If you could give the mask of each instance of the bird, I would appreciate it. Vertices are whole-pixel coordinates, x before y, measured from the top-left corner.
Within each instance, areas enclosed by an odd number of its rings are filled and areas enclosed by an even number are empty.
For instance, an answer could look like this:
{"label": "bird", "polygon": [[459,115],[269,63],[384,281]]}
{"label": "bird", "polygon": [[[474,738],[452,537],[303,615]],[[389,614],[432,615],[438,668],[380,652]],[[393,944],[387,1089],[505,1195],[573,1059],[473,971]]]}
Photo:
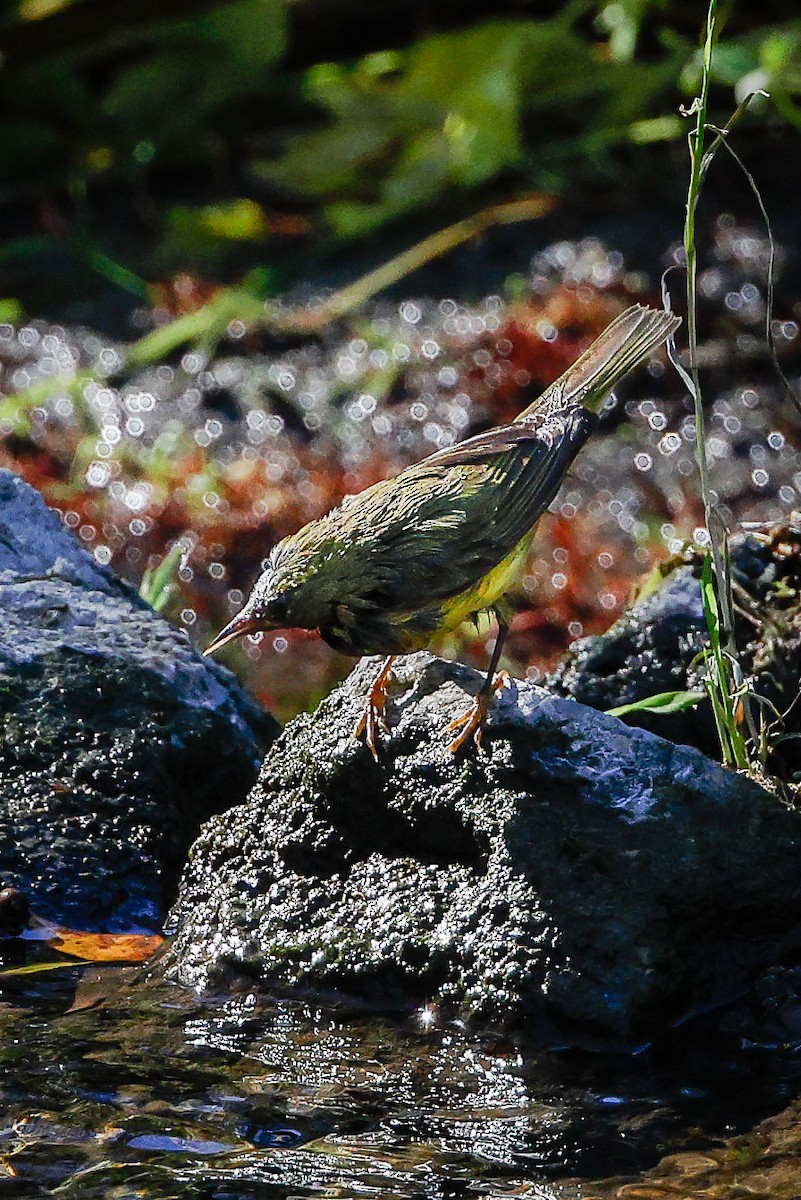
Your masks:
{"label": "bird", "polygon": [[493,696],[509,680],[505,672],[496,674],[512,613],[505,595],[522,570],[538,519],[552,502],[572,462],[598,424],[599,414],[615,385],[677,329],[680,320],[670,312],[636,304],[620,314],[555,382],[508,424],[497,426],[443,449],[346,499],[327,513],[276,543],[242,608],[203,651],[209,655],[237,638],[282,628],[315,629],[330,646],[351,656],[381,655],[383,659],[354,732],[379,760],[379,731],[388,733],[383,713],[394,658],[426,647],[433,637],[487,612],[496,619],[498,632],[485,679],[468,710],[447,727],[453,755],[474,741],[479,748]]}

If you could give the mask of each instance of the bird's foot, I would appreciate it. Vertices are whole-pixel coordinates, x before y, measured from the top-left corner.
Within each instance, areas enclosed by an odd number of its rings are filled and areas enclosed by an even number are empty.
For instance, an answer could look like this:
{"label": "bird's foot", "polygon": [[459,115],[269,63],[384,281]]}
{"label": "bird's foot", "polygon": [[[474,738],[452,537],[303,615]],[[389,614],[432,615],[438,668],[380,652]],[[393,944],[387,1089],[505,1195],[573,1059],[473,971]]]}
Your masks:
{"label": "bird's foot", "polygon": [[385,733],[389,732],[384,713],[389,676],[394,656],[390,656],[383,664],[373,683],[366,706],[354,729],[354,736],[357,740],[364,734],[366,744],[376,762],[378,762],[378,745],[377,736],[379,729]]}
{"label": "bird's foot", "polygon": [[482,686],[468,711],[447,725],[446,733],[453,733],[459,730],[459,734],[448,747],[451,754],[456,754],[473,738],[479,750],[483,748],[483,732],[493,697],[509,682],[508,672],[500,671],[488,686]]}
{"label": "bird's foot", "polygon": [[357,740],[364,734],[366,744],[376,762],[378,762],[378,741],[377,737],[378,731],[389,732],[383,713],[384,704],[383,699],[377,704],[373,699],[372,693],[354,730],[354,736]]}

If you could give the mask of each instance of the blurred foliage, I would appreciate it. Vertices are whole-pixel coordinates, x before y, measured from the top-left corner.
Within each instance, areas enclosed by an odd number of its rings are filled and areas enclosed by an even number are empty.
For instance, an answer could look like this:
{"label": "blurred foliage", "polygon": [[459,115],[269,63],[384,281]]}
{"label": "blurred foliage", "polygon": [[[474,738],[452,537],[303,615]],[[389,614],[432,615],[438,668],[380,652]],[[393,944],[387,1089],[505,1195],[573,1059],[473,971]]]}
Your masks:
{"label": "blurred foliage", "polygon": [[[363,0],[351,0],[333,12],[314,0],[165,0],[159,7],[148,0],[16,0],[0,14],[0,200],[7,240],[0,247],[0,293],[28,304],[38,285],[61,272],[76,286],[66,260],[141,297],[149,284],[181,271],[231,281],[259,260],[272,268],[262,279],[270,293],[302,273],[309,260],[380,231],[398,219],[430,214],[437,220],[531,190],[562,192],[577,182],[618,170],[620,154],[634,156],[644,143],[684,136],[678,103],[695,93],[701,66],[697,7],[664,0],[584,0],[535,6],[538,15],[521,15],[520,6],[468,4],[456,28],[453,6],[431,0],[426,11],[426,35],[404,38],[404,22],[387,20],[384,44],[376,47],[375,21]],[[761,4],[729,0],[714,67],[722,104],[730,108],[731,94],[766,88],[783,117],[801,127],[801,24],[795,0]],[[327,36],[338,20],[346,31],[344,39]]]}
{"label": "blurred foliage", "polygon": [[340,238],[368,234],[387,221],[435,203],[447,190],[477,188],[512,168],[528,181],[548,186],[561,182],[556,164],[579,149],[573,140],[579,112],[582,150],[597,153],[616,141],[675,73],[675,64],[638,68],[635,88],[631,68],[620,63],[612,67],[595,56],[591,45],[575,33],[566,14],[546,21],[490,21],[469,30],[426,38],[405,52],[369,55],[353,66],[326,64],[308,71],[306,82],[308,97],[330,114],[330,121],[319,130],[297,135],[274,164],[255,164],[258,177],[299,197],[319,197],[327,225]]}
{"label": "blurred foliage", "polygon": [[192,539],[186,538],[175,543],[164,556],[160,563],[154,566],[149,566],[145,569],[139,589],[139,595],[159,614],[164,611],[174,594],[180,568],[184,565],[192,549]]}

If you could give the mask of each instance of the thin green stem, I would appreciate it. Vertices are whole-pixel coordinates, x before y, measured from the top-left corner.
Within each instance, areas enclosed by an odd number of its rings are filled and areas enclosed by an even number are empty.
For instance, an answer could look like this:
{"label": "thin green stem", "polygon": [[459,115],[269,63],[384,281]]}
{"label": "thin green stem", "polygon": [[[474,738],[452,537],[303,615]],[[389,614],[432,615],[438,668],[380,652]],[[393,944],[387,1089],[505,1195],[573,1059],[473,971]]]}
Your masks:
{"label": "thin green stem", "polygon": [[[690,172],[684,229],[689,357],[689,375],[679,366],[683,378],[689,383],[694,405],[697,459],[705,525],[710,548],[704,560],[702,574],[702,593],[711,649],[705,654],[706,684],[711,702],[724,762],[735,769],[748,769],[749,757],[739,718],[740,704],[747,710],[749,699],[747,692],[735,687],[736,662],[733,635],[734,628],[726,529],[714,505],[709,487],[704,416],[698,362],[696,214],[705,175],[719,145],[725,142],[726,133],[709,126],[707,122],[708,99],[717,15],[717,0],[709,0],[703,56],[701,90],[690,111],[696,118],[695,127],[689,138]],[[710,150],[705,150],[706,135],[709,128],[718,135]],[[734,124],[748,102],[735,112],[730,124]]]}
{"label": "thin green stem", "polygon": [[704,147],[710,76],[718,0],[710,0],[707,16],[706,38],[704,46],[701,91],[693,106],[696,117],[695,131],[690,136],[690,150],[691,168],[684,231],[684,245],[687,275],[687,319],[696,431],[696,448],[701,490],[707,524],[711,505],[708,484],[704,422],[697,352],[697,314],[696,303],[697,281],[697,256],[695,236],[696,214],[704,170]]}

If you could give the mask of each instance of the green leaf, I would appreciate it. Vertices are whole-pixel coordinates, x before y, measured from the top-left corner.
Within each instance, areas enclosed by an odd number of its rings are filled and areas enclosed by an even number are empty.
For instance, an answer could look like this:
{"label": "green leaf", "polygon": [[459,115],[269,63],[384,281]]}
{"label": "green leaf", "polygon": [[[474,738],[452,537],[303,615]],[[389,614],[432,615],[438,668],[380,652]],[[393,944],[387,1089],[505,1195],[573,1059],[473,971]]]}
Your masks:
{"label": "green leaf", "polygon": [[156,568],[148,568],[144,573],[139,590],[140,596],[157,612],[162,612],[172,596],[180,567],[191,547],[186,539],[182,539],[173,545]]}
{"label": "green leaf", "polygon": [[718,43],[715,47],[712,73],[714,78],[721,82],[734,85],[744,76],[754,70],[757,65],[757,59],[753,47],[743,42],[731,42],[729,43]]}
{"label": "green leaf", "polygon": [[0,322],[14,324],[19,322],[22,318],[23,308],[20,302],[13,298],[0,298]]}
{"label": "green leaf", "polygon": [[664,116],[635,121],[629,128],[629,139],[636,144],[649,144],[657,141],[676,140],[684,131],[684,125],[679,117],[671,115]]}
{"label": "green leaf", "polygon": [[176,206],[170,210],[167,221],[167,228],[161,249],[162,260],[178,263],[193,262],[198,269],[217,276],[224,272],[224,266],[240,247],[266,241],[269,236],[269,226],[262,209],[255,201],[242,197],[237,199],[196,207]]}
{"label": "green leaf", "polygon": [[440,100],[443,106],[441,125],[448,147],[450,174],[455,183],[471,186],[493,177],[498,171],[519,161],[522,154],[520,123],[524,83],[529,67],[525,57],[534,51],[534,26],[530,24],[492,22],[457,35],[427,39],[419,44],[410,60],[408,76],[402,92],[423,102]]}
{"label": "green leaf", "polygon": [[687,710],[696,707],[699,703],[707,698],[706,692],[691,690],[678,690],[658,694],[605,711],[609,715],[620,717],[635,712],[652,712],[667,715]]}
{"label": "green leaf", "polygon": [[90,965],[89,960],[73,960],[56,961],[31,964],[23,967],[4,969],[0,969],[0,978],[18,977],[35,975],[54,970],[68,968],[73,968],[79,966]]}
{"label": "green leaf", "polygon": [[798,85],[801,66],[801,29],[784,29],[771,32],[764,39],[759,51],[760,64],[769,72],[771,79],[788,86],[791,81]]}
{"label": "green leaf", "polygon": [[470,29],[424,38],[402,55],[366,57],[349,70],[339,66],[314,67],[306,76],[310,95],[328,110],[332,119],[328,128],[295,137],[277,162],[256,165],[256,173],[273,185],[298,194],[327,200],[326,217],[339,237],[361,236],[383,222],[429,205],[452,186],[471,188],[522,162],[521,118],[527,84],[533,73],[533,63],[548,54],[546,47],[553,39],[553,22],[489,21]]}
{"label": "green leaf", "polygon": [[133,60],[116,74],[103,102],[103,114],[115,122],[130,141],[148,140],[159,146],[170,143],[185,157],[196,153],[196,141],[208,116],[234,101],[263,91],[273,65],[278,61],[286,48],[286,18],[284,0],[242,0],[238,3],[218,5],[200,19],[165,23],[153,50]]}
{"label": "green leaf", "polygon": [[711,555],[707,554],[704,559],[701,578],[701,586],[703,605],[708,629],[713,652],[717,658],[720,653],[720,626],[719,611],[715,586],[712,559]]}
{"label": "green leaf", "polygon": [[259,72],[263,72],[266,67],[278,61],[285,51],[287,42],[286,6],[283,0],[239,0],[239,2],[218,5],[203,17],[192,22],[190,27],[194,33],[224,48],[232,59]]}

